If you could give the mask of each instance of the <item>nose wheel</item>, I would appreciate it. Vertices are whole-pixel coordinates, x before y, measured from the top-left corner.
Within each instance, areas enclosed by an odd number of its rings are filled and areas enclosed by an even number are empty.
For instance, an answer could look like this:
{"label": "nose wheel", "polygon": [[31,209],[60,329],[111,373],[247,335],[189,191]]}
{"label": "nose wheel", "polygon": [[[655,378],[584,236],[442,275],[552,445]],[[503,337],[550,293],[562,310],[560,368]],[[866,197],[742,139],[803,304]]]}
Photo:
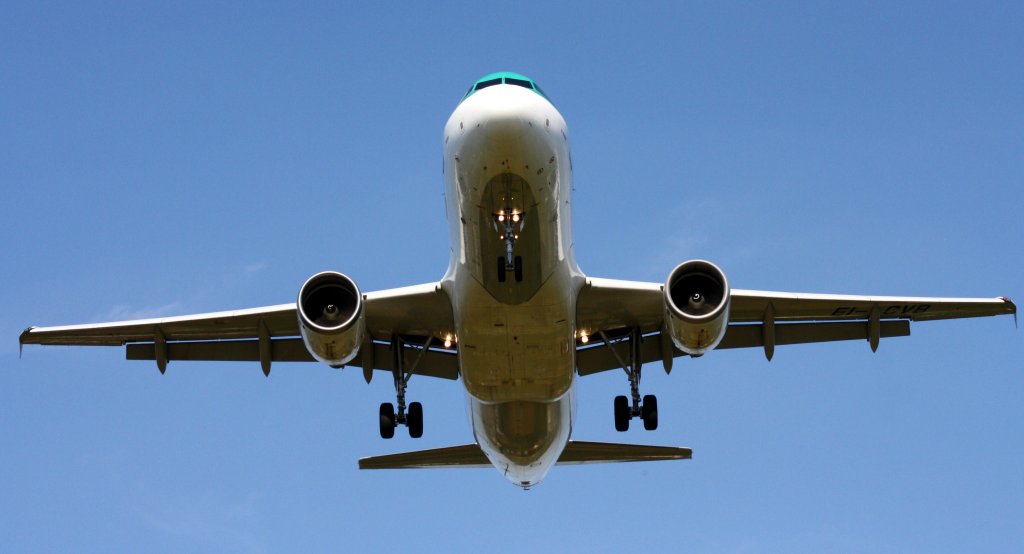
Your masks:
{"label": "nose wheel", "polygon": [[506,282],[508,272],[513,272],[513,275],[516,282],[521,282],[523,278],[523,264],[521,256],[515,256],[513,263],[510,267],[505,257],[499,257],[497,260],[497,273],[499,282]]}

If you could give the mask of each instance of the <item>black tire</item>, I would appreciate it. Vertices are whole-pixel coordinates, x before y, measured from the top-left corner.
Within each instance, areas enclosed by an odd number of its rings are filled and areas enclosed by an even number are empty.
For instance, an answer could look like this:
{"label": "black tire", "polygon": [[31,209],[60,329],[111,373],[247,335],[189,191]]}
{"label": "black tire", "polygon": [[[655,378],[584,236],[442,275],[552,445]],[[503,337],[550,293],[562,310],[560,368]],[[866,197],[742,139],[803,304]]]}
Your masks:
{"label": "black tire", "polygon": [[658,429],[658,415],[657,398],[653,395],[647,395],[643,397],[641,410],[641,414],[644,424],[644,428],[649,431]]}
{"label": "black tire", "polygon": [[385,402],[387,403],[381,403],[379,410],[380,430],[380,436],[385,439],[390,439],[394,437],[396,424],[395,421],[395,409],[393,404]]}
{"label": "black tire", "polygon": [[615,427],[618,432],[624,432],[628,430],[631,417],[629,402],[626,396],[615,396],[614,403],[614,411]]}
{"label": "black tire", "polygon": [[497,274],[499,282],[506,282],[506,259],[503,257],[499,257],[497,261]]}
{"label": "black tire", "polygon": [[422,437],[423,431],[423,410],[421,402],[411,402],[408,407],[407,422],[410,437],[415,439]]}
{"label": "black tire", "polygon": [[520,283],[523,279],[523,264],[521,255],[514,258],[514,267],[515,281]]}

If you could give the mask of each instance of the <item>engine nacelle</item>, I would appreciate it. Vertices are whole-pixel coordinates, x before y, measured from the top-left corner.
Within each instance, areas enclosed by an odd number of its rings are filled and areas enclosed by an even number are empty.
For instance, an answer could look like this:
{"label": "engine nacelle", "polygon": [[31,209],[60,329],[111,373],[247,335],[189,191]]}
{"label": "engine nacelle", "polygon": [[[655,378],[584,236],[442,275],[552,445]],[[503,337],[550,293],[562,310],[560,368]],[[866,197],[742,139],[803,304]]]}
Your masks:
{"label": "engine nacelle", "polygon": [[727,280],[722,270],[712,263],[702,260],[690,260],[679,265],[669,274],[664,288],[666,317],[668,331],[676,347],[691,356],[699,356],[716,347],[725,335],[729,320],[730,290]]}
{"label": "engine nacelle", "polygon": [[302,286],[299,292],[297,303],[298,322],[303,340],[307,349],[314,358],[333,367],[341,367],[357,356],[365,331],[362,295],[353,280],[341,273],[326,271],[311,276]]}

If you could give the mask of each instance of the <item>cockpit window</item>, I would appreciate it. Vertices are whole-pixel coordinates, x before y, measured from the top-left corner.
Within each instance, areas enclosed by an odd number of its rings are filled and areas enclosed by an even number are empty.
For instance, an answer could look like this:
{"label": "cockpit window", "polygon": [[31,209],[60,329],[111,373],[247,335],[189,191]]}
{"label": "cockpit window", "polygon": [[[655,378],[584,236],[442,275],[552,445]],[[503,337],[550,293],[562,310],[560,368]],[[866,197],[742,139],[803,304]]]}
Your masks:
{"label": "cockpit window", "polygon": [[492,86],[504,84],[522,87],[532,90],[548,100],[547,96],[534,81],[523,75],[511,72],[498,72],[486,76],[477,81],[467,92],[463,99],[467,98],[477,91]]}
{"label": "cockpit window", "polygon": [[502,83],[502,78],[496,78],[488,80],[484,81],[481,81],[476,84],[474,90],[480,90],[491,86],[498,85]]}
{"label": "cockpit window", "polygon": [[505,77],[505,84],[515,85],[533,90],[533,86],[531,82],[527,80],[518,79],[509,77]]}

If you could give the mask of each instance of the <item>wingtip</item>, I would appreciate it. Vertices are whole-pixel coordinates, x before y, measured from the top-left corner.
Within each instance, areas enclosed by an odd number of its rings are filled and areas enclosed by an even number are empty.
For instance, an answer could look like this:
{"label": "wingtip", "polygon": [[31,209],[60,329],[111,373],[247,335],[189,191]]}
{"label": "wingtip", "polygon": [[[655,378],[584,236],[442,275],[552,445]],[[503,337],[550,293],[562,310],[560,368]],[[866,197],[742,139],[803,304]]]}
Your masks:
{"label": "wingtip", "polygon": [[23,348],[26,343],[25,339],[31,332],[35,327],[31,326],[25,329],[19,336],[19,359],[21,359],[23,352]]}
{"label": "wingtip", "polygon": [[1017,308],[1014,302],[1010,298],[1006,297],[1000,297],[1000,299],[1008,305],[1010,309],[1009,313],[1012,313],[1014,317],[1015,328],[1019,328],[1018,325],[1018,321]]}

